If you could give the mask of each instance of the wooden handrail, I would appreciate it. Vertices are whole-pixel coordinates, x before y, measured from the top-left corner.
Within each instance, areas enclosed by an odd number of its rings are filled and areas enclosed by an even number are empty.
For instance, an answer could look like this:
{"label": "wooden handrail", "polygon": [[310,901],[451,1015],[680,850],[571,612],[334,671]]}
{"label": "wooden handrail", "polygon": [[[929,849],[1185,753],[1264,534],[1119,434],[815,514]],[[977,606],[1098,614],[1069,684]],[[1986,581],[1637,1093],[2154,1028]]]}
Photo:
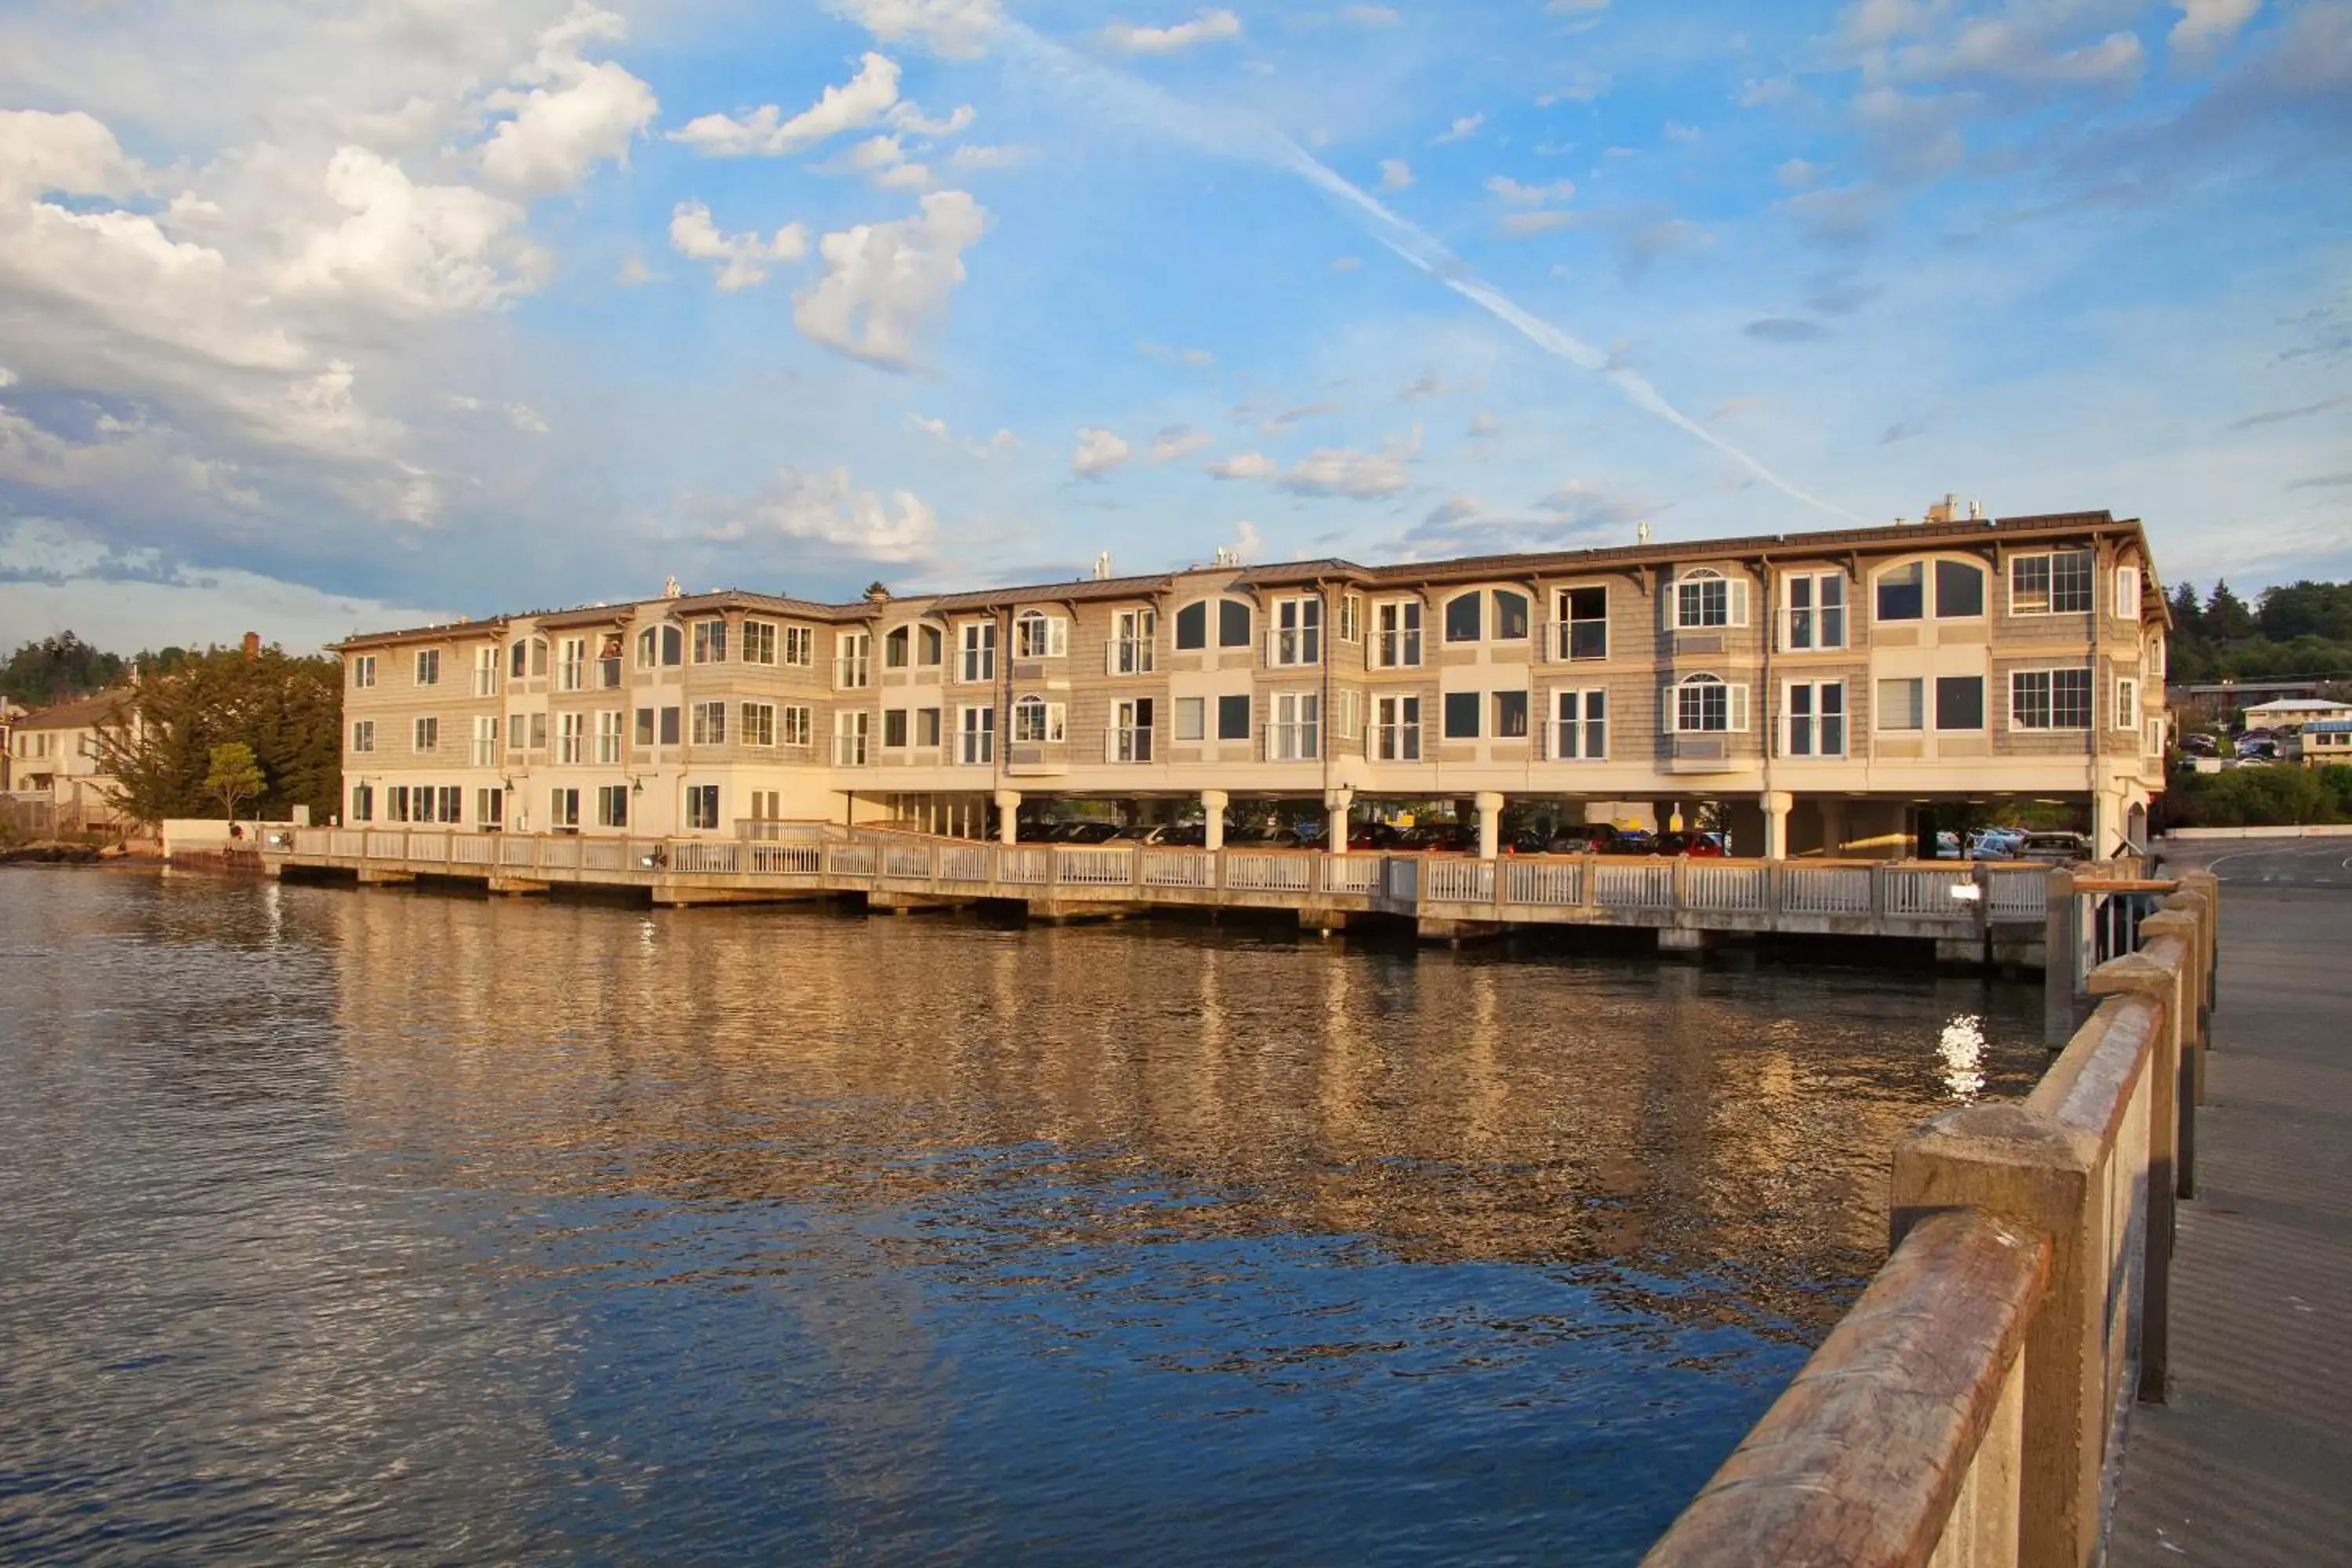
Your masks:
{"label": "wooden handrail", "polygon": [[[1843,1568],[1923,1568],[1931,1559],[1968,1488],[2014,1466],[2015,1370],[2049,1281],[2050,1239],[1972,1209],[1940,1214],[1915,1226],[1802,1371],[1644,1560],[1645,1568],[1710,1568],[1762,1563],[1839,1564]],[[1996,1431],[1996,1416],[2008,1416],[2011,1429]]]}

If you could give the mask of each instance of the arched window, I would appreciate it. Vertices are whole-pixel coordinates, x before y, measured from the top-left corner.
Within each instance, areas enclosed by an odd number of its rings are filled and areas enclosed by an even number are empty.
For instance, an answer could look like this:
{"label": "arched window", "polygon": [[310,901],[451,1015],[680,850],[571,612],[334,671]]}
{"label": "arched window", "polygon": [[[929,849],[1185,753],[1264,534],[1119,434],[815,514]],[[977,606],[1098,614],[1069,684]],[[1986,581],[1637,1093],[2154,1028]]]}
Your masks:
{"label": "arched window", "polygon": [[1677,733],[1716,733],[1744,731],[1747,726],[1747,687],[1730,684],[1713,673],[1702,672],[1685,677],[1669,690],[1668,729]]}
{"label": "arched window", "polygon": [[1704,567],[1680,574],[1675,584],[1675,626],[1679,629],[1697,629],[1727,626],[1734,624],[1732,585],[1720,572]]}
{"label": "arched window", "polygon": [[638,668],[653,668],[657,660],[657,633],[656,628],[646,627],[638,633],[635,642],[635,664]]}
{"label": "arched window", "polygon": [[1028,695],[1016,700],[1013,707],[1013,739],[1020,742],[1059,742],[1064,739],[1063,705],[1047,703],[1037,696]]}
{"label": "arched window", "polygon": [[1253,614],[1247,603],[1232,599],[1219,601],[1219,647],[1228,648],[1251,647],[1253,640]]}
{"label": "arched window", "polygon": [[904,668],[908,665],[910,640],[909,627],[902,626],[892,630],[886,636],[884,643],[884,668]]}
{"label": "arched window", "polygon": [[541,637],[532,638],[530,645],[530,674],[534,677],[544,677],[547,673],[549,648],[549,642],[547,638]]}
{"label": "arched window", "polygon": [[528,665],[528,639],[519,639],[512,646],[510,651],[510,678],[520,679],[526,675]]}
{"label": "arched window", "polygon": [[664,666],[675,667],[682,664],[684,652],[684,630],[677,624],[667,624],[661,627],[661,662]]}
{"label": "arched window", "polygon": [[1201,601],[1185,606],[1178,611],[1174,624],[1174,647],[1180,650],[1201,650],[1207,647],[1208,601]]}
{"label": "arched window", "polygon": [[1458,595],[1446,603],[1444,613],[1444,639],[1449,643],[1475,642],[1481,639],[1483,633],[1483,592],[1474,590]]}
{"label": "arched window", "polygon": [[1016,658],[1057,658],[1066,656],[1067,621],[1047,616],[1040,610],[1032,609],[1020,612],[1014,622],[1014,649]]}
{"label": "arched window", "polygon": [[1935,563],[1936,601],[1935,613],[1938,618],[1979,618],[1985,615],[1987,574],[1983,566],[1970,561],[1939,560]]}

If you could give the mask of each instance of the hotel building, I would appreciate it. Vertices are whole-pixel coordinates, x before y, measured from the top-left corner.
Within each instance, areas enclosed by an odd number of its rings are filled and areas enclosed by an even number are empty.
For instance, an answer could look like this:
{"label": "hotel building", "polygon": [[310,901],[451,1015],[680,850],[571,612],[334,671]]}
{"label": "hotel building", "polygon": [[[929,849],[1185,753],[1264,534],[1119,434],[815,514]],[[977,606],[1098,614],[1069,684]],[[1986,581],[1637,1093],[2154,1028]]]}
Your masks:
{"label": "hotel building", "polygon": [[337,647],[346,676],[343,821],[646,836],[737,836],[769,819],[885,822],[979,837],[1053,800],[1109,800],[1149,818],[1259,801],[1315,802],[1334,815],[1383,801],[1453,799],[1479,816],[1487,854],[1506,805],[1541,804],[1561,822],[1724,808],[1740,855],[1906,857],[1962,803],[2017,797],[2079,804],[2103,852],[2144,837],[2147,800],[2163,786],[2165,604],[2140,523],[2097,511],[1990,520],[1954,517],[1948,502],[1915,525],[1377,566],[1330,559],[828,604],[745,591],[685,595],[353,637]]}

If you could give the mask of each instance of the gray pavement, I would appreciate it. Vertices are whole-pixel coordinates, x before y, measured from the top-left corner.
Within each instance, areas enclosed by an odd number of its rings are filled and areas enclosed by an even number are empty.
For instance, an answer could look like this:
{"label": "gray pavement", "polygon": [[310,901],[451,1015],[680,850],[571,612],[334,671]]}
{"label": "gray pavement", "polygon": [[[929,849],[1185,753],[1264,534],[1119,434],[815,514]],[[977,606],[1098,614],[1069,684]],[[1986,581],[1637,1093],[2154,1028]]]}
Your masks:
{"label": "gray pavement", "polygon": [[2210,865],[2224,883],[2220,1005],[2199,1128],[2200,1196],[2180,1205],[2174,1286],[2170,1404],[2135,1409],[2108,1553],[2119,1568],[2144,1564],[2352,1564],[2352,838],[2199,844],[2164,850],[2168,866]]}

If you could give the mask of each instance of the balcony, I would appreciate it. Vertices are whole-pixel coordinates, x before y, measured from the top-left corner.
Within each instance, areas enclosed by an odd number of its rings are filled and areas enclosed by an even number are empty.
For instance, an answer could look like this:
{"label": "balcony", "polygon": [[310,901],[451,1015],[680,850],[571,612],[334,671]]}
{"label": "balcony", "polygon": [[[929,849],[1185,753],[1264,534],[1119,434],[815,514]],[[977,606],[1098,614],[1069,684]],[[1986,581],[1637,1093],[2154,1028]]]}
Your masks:
{"label": "balcony", "polygon": [[1106,646],[1106,674],[1113,676],[1129,676],[1153,673],[1155,667],[1155,645],[1152,639],[1138,637],[1114,637]]}
{"label": "balcony", "polygon": [[1106,762],[1113,763],[1148,763],[1153,760],[1153,730],[1149,726],[1113,727],[1106,733]]}
{"label": "balcony", "polygon": [[1603,662],[1608,657],[1608,624],[1605,620],[1549,621],[1542,626],[1540,644],[1546,663]]}
{"label": "balcony", "polygon": [[1309,722],[1270,723],[1265,730],[1265,760],[1271,762],[1315,761],[1319,759],[1320,724]]}
{"label": "balcony", "polygon": [[1371,647],[1372,667],[1376,668],[1419,668],[1423,661],[1423,633],[1418,630],[1376,632]]}
{"label": "balcony", "polygon": [[841,733],[833,737],[833,754],[834,765],[841,767],[862,767],[867,764],[869,752],[867,734],[862,733]]}
{"label": "balcony", "polygon": [[1373,724],[1368,734],[1369,749],[1375,761],[1415,763],[1422,760],[1422,732],[1420,724]]}
{"label": "balcony", "polygon": [[1270,668],[1300,668],[1319,666],[1321,636],[1319,628],[1276,628],[1268,631],[1266,637],[1266,658]]}
{"label": "balcony", "polygon": [[868,656],[845,656],[836,659],[835,682],[836,689],[863,689],[870,685],[870,666]]}

